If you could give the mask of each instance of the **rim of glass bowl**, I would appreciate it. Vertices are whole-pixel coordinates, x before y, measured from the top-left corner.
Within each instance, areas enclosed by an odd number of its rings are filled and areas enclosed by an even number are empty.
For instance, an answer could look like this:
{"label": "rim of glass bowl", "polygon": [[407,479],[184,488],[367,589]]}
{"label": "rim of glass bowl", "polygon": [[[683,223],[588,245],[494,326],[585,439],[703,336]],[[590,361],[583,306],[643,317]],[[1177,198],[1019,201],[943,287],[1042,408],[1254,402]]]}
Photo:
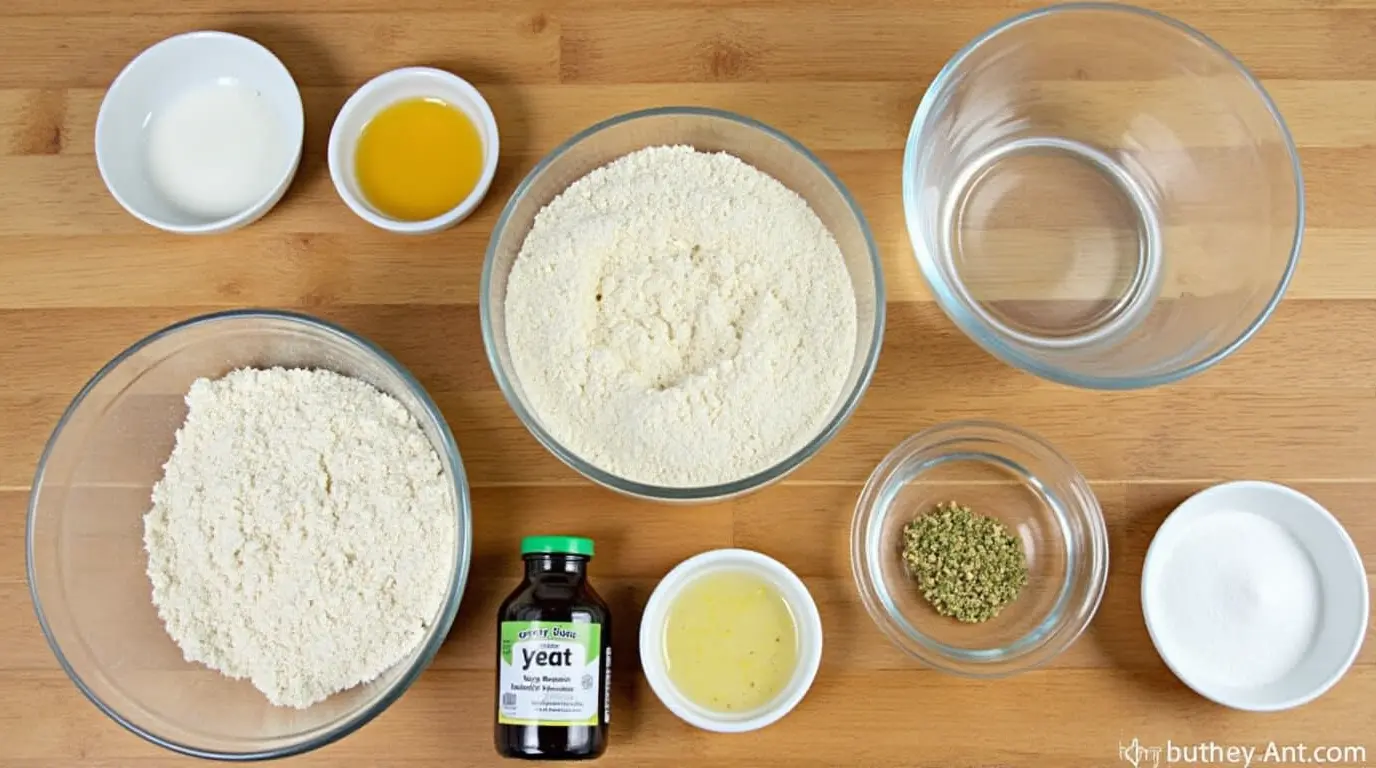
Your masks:
{"label": "rim of glass bowl", "polygon": [[[41,454],[30,493],[26,527],[26,572],[31,600],[43,635],[65,673],[90,702],[125,729],[158,746],[192,757],[239,762],[274,759],[302,754],[335,742],[355,732],[397,701],[429,665],[453,626],[466,584],[472,549],[471,503],[466,474],[454,436],[436,404],[407,368],[375,343],[334,323],[300,313],[279,310],[245,309],[208,313],[177,322],[140,339],[102,367],[79,391],[58,421]],[[459,534],[452,596],[444,607],[437,626],[414,664],[381,699],[315,738],[274,749],[245,752],[224,752],[202,749],[160,736],[133,723],[102,700],[75,672],[53,636],[38,597],[34,569],[33,536],[36,504],[50,453],[74,412],[80,407],[93,388],[124,361],[153,342],[191,327],[228,319],[267,318],[311,326],[362,347],[398,374],[435,424],[445,453],[459,474],[452,481]]]}
{"label": "rim of glass bowl", "polygon": [[[723,499],[760,488],[779,480],[813,457],[839,430],[855,411],[873,376],[882,344],[886,316],[885,285],[880,255],[864,212],[841,180],[811,151],[789,136],[757,120],[728,111],[702,107],[668,106],[630,112],[604,120],[580,131],[551,151],[529,172],[509,198],[496,223],[487,248],[480,286],[480,312],[483,341],[488,361],[502,394],[527,430],[559,460],[592,481],[622,493],[651,500],[686,503]],[[583,460],[554,439],[524,406],[498,360],[490,315],[493,309],[490,297],[495,248],[512,212],[537,177],[569,149],[602,130],[642,118],[676,115],[705,116],[728,120],[761,131],[786,144],[814,165],[840,194],[858,222],[864,238],[874,276],[876,291],[875,327],[858,381],[846,395],[835,416],[805,445],[771,467],[744,478],[723,484],[693,487],[667,487],[636,482],[610,474]]]}
{"label": "rim of glass bowl", "polygon": [[[902,193],[906,222],[915,260],[943,310],[965,334],[997,358],[1046,379],[1075,387],[1105,390],[1124,390],[1152,387],[1175,382],[1210,368],[1236,351],[1264,325],[1280,302],[1296,270],[1305,227],[1305,194],[1302,171],[1293,137],[1273,99],[1247,67],[1239,59],[1204,33],[1167,15],[1135,6],[1096,2],[1075,2],[1049,6],[1019,14],[995,25],[964,45],[942,68],[924,94],[914,118],[905,147],[902,171]],[[1045,16],[1084,11],[1124,13],[1165,24],[1224,58],[1242,76],[1261,100],[1274,121],[1291,164],[1296,193],[1296,221],[1289,259],[1274,292],[1260,313],[1238,337],[1201,360],[1179,369],[1148,376],[1122,377],[1075,374],[1045,363],[1005,343],[998,333],[965,306],[956,291],[952,291],[914,222],[920,220],[915,183],[919,142],[933,116],[940,93],[953,78],[953,73],[973,51],[1011,28]]]}
{"label": "rim of glass bowl", "polygon": [[[1086,479],[1063,454],[1042,438],[1026,430],[993,421],[969,420],[940,423],[905,439],[878,464],[858,498],[851,528],[851,571],[865,608],[880,630],[900,649],[932,668],[967,677],[989,679],[1005,677],[1031,670],[1053,659],[1079,638],[1095,616],[1106,588],[1109,560],[1109,540],[1101,508]],[[1081,545],[1087,549],[1087,593],[1081,596],[1072,593],[1069,573],[1053,608],[1032,630],[1003,648],[1014,653],[995,657],[988,649],[971,651],[955,648],[930,638],[892,610],[884,588],[871,569],[871,532],[878,530],[889,510],[878,501],[894,487],[897,473],[921,453],[931,454],[914,473],[903,472],[902,483],[941,463],[961,457],[947,454],[943,447],[953,442],[979,440],[996,448],[1009,444],[1040,454],[1058,474],[1066,477],[1075,497],[1050,504],[1064,536],[1068,536],[1065,516],[1081,517],[1089,533]],[[1020,469],[1019,474],[1040,484],[1038,476]]]}

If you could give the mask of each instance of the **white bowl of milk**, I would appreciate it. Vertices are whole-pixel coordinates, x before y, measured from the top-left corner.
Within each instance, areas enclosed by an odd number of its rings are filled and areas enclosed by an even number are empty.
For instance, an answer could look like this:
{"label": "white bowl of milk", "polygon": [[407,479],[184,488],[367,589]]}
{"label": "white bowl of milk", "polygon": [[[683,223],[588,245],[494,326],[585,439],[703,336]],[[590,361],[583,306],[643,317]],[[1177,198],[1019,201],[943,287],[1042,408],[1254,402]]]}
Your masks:
{"label": "white bowl of milk", "polygon": [[125,67],[107,91],[96,122],[96,156],[101,176],[114,198],[131,214],[151,225],[173,233],[204,234],[231,231],[259,219],[279,201],[292,181],[299,163],[304,131],[303,107],[297,86],[282,61],[261,45],[245,37],[218,31],[200,31],[173,36],[148,48]]}
{"label": "white bowl of milk", "polygon": [[1163,522],[1148,550],[1142,574],[1142,602],[1146,624],[1154,644],[1171,671],[1196,692],[1225,706],[1252,711],[1275,711],[1300,706],[1320,696],[1338,682],[1354,662],[1366,633],[1369,611],[1367,576],[1360,553],[1337,519],[1315,501],[1293,489],[1269,482],[1242,481],[1213,486],[1187,499]]}

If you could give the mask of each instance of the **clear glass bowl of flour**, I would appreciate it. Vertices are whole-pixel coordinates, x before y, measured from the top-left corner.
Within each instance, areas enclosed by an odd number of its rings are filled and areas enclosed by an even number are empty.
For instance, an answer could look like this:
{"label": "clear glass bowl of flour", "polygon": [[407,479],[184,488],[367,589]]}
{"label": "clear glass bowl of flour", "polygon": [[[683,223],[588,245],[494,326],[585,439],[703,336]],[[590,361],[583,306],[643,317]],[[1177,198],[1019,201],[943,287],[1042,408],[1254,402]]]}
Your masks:
{"label": "clear glass bowl of flour", "polygon": [[[464,587],[471,553],[470,506],[466,479],[456,444],[435,403],[401,365],[374,344],[337,326],[302,315],[262,311],[237,311],[195,318],[158,331],[126,350],[103,368],[77,396],[57,426],[40,460],[29,507],[27,542],[29,584],[42,629],[65,672],[98,708],[129,730],[163,747],[194,756],[242,760],[295,755],[331,743],[364,725],[398,699],[434,657],[453,622]],[[239,367],[320,367],[366,381],[400,402],[421,426],[452,483],[457,532],[450,589],[420,646],[373,682],[338,693],[304,710],[272,706],[249,682],[232,680],[208,668],[188,662],[166,632],[152,602],[143,537],[151,487],[160,477],[186,413],[184,398],[195,378],[221,376]]]}
{"label": "clear glass bowl of flour", "polygon": [[[631,496],[666,502],[688,503],[718,500],[749,492],[775,482],[808,461],[832,439],[855,410],[873,374],[881,344],[885,316],[883,276],[878,250],[861,210],[839,179],[801,144],[769,126],[730,112],[704,108],[668,107],[625,114],[594,125],[569,139],[543,159],[521,183],[504,209],[490,240],[482,277],[480,297],[483,337],[490,363],[503,394],[526,428],[561,461],[595,482]],[[723,482],[684,486],[635,481],[600,467],[552,435],[535,410],[515,366],[507,326],[508,282],[517,257],[539,212],[577,180],[619,158],[646,147],[689,146],[701,152],[725,152],[764,172],[801,197],[831,234],[839,248],[855,299],[854,352],[843,364],[845,377],[834,400],[817,410],[823,414],[814,433],[767,466]]]}

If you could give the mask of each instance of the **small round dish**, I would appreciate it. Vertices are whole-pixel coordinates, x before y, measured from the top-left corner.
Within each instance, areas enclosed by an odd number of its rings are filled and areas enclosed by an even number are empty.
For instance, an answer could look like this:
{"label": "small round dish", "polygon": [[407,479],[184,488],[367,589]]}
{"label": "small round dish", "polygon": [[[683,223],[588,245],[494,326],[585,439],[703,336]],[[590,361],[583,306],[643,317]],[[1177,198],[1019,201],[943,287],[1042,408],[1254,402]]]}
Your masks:
{"label": "small round dish", "polygon": [[[1252,711],[1278,711],[1301,706],[1321,696],[1340,680],[1355,661],[1366,633],[1369,616],[1369,597],[1366,572],[1359,551],[1339,521],[1316,501],[1290,487],[1263,481],[1237,481],[1214,486],[1192,496],[1175,509],[1156,532],[1143,565],[1141,598],[1145,623],[1158,653],[1176,676],[1202,696],[1230,708]],[[1222,513],[1250,512],[1277,524],[1298,543],[1314,570],[1320,599],[1315,635],[1300,660],[1279,678],[1258,686],[1238,687],[1191,673],[1182,642],[1169,631],[1168,606],[1162,585],[1177,546],[1199,533],[1199,524],[1218,519]]]}
{"label": "small round dish", "polygon": [[[647,603],[640,625],[639,648],[641,664],[648,682],[660,701],[679,718],[698,728],[714,732],[735,733],[757,730],[778,721],[797,706],[809,689],[820,666],[823,636],[821,621],[815,602],[803,582],[779,561],[757,552],[740,549],[721,549],[701,553],[680,563],[659,582]],[[720,571],[746,571],[765,579],[776,587],[787,603],[796,623],[798,635],[798,662],[791,679],[774,699],[760,709],[727,715],[700,707],[680,693],[669,678],[664,653],[664,634],[669,607],[684,588],[698,578]]]}
{"label": "small round dish", "polygon": [[[396,233],[417,235],[437,232],[456,225],[472,213],[485,197],[494,178],[500,150],[499,132],[491,107],[478,90],[463,78],[443,70],[426,67],[408,67],[387,72],[370,80],[351,96],[341,109],[332,127],[328,148],[328,163],[333,184],[340,197],[355,214],[376,227]],[[368,122],[382,110],[399,101],[421,98],[439,99],[463,112],[478,131],[483,151],[483,167],[476,186],[457,206],[436,217],[418,221],[396,219],[380,212],[368,201],[360,189],[355,171],[355,152],[359,138]]]}
{"label": "small round dish", "polygon": [[[174,36],[151,46],[126,65],[108,89],[98,113],[95,130],[95,152],[100,175],[115,200],[134,217],[165,231],[183,234],[225,233],[245,226],[264,216],[285,194],[298,168],[304,134],[304,110],[297,85],[282,62],[261,44],[239,35],[216,31],[197,31]],[[195,89],[217,85],[241,85],[251,90],[278,124],[274,136],[283,146],[273,148],[271,166],[263,178],[273,180],[253,203],[225,216],[205,215],[177,205],[159,190],[150,167],[149,137],[156,118]]]}
{"label": "small round dish", "polygon": [[[858,499],[851,532],[851,568],[865,607],[886,636],[903,650],[933,668],[970,677],[995,678],[1022,672],[1050,661],[1078,638],[1095,614],[1104,590],[1108,571],[1108,537],[1099,505],[1085,478],[1049,444],[1030,433],[999,423],[972,421],[938,425],[905,440],[878,465]],[[983,624],[966,624],[938,614],[926,602],[902,561],[905,524],[951,499],[971,507],[975,513],[997,518],[1020,540],[1028,561],[1028,582],[1016,600]]]}

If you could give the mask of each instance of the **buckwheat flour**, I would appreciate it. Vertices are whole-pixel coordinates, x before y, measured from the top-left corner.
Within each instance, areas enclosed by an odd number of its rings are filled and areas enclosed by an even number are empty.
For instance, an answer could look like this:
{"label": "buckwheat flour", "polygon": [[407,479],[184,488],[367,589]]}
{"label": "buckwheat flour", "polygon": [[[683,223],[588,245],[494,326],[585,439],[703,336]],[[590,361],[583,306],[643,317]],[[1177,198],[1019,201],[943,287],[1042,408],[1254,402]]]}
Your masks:
{"label": "buckwheat flour", "polygon": [[167,631],[189,661],[201,663],[232,678],[247,678],[275,705],[304,708],[336,692],[370,681],[416,649],[439,610],[449,586],[456,530],[450,487],[440,461],[416,421],[399,402],[361,381],[323,370],[240,369],[218,380],[196,380],[186,398],[189,410],[144,520],[152,598]]}
{"label": "buckwheat flour", "polygon": [[777,463],[817,434],[849,374],[856,341],[855,293],[837,243],[805,201],[778,181],[733,156],[678,146],[649,148],[626,155],[574,182],[537,215],[510,273],[506,299],[506,329],[514,370],[537,418],[555,439],[595,466],[626,479],[664,486],[698,486],[738,480]]}

